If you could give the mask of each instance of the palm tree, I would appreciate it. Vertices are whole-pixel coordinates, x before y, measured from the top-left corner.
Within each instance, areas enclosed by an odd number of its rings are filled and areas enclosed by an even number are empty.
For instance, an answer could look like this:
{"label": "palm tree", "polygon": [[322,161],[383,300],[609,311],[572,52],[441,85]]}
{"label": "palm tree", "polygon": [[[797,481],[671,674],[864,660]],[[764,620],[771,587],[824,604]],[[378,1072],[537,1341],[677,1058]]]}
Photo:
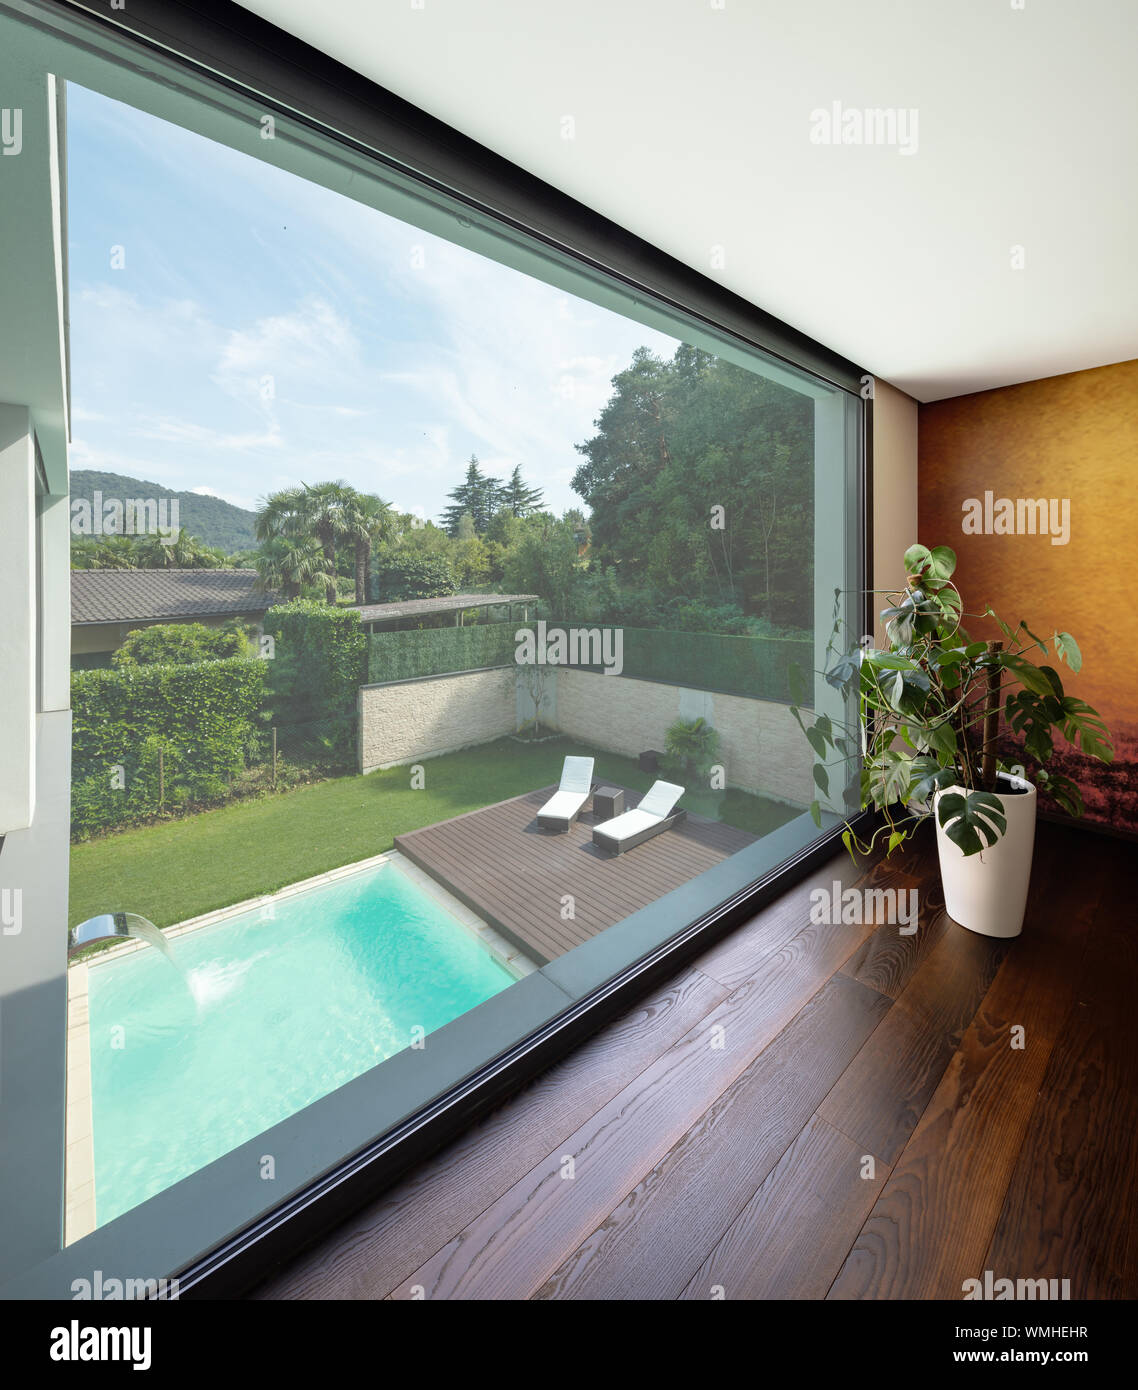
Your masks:
{"label": "palm tree", "polygon": [[340,480],[309,485],[305,484],[302,514],[306,529],[310,529],[322,547],[326,563],[326,600],[329,605],[335,605],[337,600],[336,573],[336,544],[348,536],[349,518],[356,492]]}
{"label": "palm tree", "polygon": [[283,489],[269,495],[263,499],[255,517],[254,528],[257,539],[263,542],[282,536],[296,536],[304,531],[305,490],[302,485]]}
{"label": "palm tree", "polygon": [[136,543],[138,562],[141,567],[150,569],[171,568],[185,569],[189,568],[216,567],[199,541],[181,527],[176,536],[171,539],[155,534],[149,535]]}
{"label": "palm tree", "polygon": [[283,590],[285,599],[294,599],[300,596],[303,585],[314,580],[327,578],[326,561],[322,547],[313,537],[278,535],[264,542],[254,560],[258,576],[256,586],[260,591]]}
{"label": "palm tree", "polygon": [[82,544],[91,546],[88,552],[89,567],[93,569],[133,569],[138,567],[138,555],[134,540],[126,535],[112,534]]}
{"label": "palm tree", "polygon": [[348,489],[349,497],[345,512],[344,539],[353,544],[355,551],[355,575],[356,603],[361,606],[367,602],[370,585],[371,561],[373,545],[376,541],[388,538],[393,531],[395,519],[388,503],[377,496]]}

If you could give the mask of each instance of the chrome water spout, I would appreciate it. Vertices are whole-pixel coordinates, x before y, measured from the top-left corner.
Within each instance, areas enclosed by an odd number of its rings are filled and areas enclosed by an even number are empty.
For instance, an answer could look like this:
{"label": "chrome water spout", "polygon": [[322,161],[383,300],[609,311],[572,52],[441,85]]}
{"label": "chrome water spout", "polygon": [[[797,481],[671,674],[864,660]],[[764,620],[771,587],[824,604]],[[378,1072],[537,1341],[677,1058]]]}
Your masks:
{"label": "chrome water spout", "polygon": [[137,914],[125,912],[105,913],[88,919],[68,931],[68,958],[98,942],[129,938],[139,939],[156,947],[171,963],[175,963],[170,946],[163,934],[151,921]]}

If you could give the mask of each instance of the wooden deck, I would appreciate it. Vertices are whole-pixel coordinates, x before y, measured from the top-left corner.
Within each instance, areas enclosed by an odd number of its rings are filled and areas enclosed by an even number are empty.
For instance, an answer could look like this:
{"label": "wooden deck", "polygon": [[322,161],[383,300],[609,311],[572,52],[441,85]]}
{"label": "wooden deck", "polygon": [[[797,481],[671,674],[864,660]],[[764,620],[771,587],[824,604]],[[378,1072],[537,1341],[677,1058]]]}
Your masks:
{"label": "wooden deck", "polygon": [[[984,1276],[1069,1279],[1071,1300],[1138,1297],[1138,1022],[1131,844],[1042,823],[1023,937],[1006,943],[972,935],[944,914],[931,835],[895,865],[870,864],[862,876],[843,854],[804,880],[279,1272],[253,1296],[284,1299],[695,1299],[824,1299],[963,1299],[963,1280]],[[919,931],[810,922],[811,891],[851,885],[920,890]],[[715,1026],[726,1028],[726,1048],[707,1045]],[[574,1155],[579,1181],[564,1181],[566,1155]],[[1016,1024],[1026,1029],[1022,1048],[1010,1042]]]}
{"label": "wooden deck", "polygon": [[[754,842],[751,833],[689,814],[678,826],[621,855],[613,856],[592,844],[592,830],[597,821],[590,801],[567,834],[539,831],[536,814],[557,788],[549,787],[395,837],[394,847],[542,965],[594,936]],[[638,805],[639,793],[625,789],[625,807]],[[565,895],[572,896],[573,917],[563,916]]]}

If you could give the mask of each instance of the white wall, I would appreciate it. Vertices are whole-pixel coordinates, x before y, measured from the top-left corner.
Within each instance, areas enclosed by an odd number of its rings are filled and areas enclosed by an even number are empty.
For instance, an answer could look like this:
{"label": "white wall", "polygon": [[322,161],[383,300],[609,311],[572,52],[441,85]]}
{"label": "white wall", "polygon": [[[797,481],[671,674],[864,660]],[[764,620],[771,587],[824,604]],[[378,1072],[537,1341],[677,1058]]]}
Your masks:
{"label": "white wall", "polygon": [[[876,381],[874,389],[873,412],[873,516],[872,587],[879,590],[904,587],[905,578],[903,556],[905,549],[920,538],[917,531],[918,435],[918,403],[886,382]],[[877,643],[884,644],[884,630],[878,626]],[[886,605],[883,598],[872,605],[875,612]]]}

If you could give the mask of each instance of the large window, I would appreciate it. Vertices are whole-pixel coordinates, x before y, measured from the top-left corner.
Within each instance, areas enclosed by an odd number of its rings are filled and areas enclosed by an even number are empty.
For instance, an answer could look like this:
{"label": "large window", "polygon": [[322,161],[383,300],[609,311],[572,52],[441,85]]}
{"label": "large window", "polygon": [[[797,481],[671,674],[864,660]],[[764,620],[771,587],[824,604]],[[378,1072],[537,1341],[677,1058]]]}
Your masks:
{"label": "large window", "polygon": [[[62,1124],[67,1164],[36,1191],[46,1213],[0,1278],[42,1293],[98,1268],[141,1279],[171,1276],[643,962],[831,831],[856,802],[843,785],[818,783],[797,707],[845,719],[838,694],[816,674],[858,579],[861,400],[849,381],[830,380],[461,202],[253,98],[147,53],[123,65],[121,41],[91,28],[81,45],[0,12],[0,63],[38,71],[57,118],[20,157],[54,171],[69,328],[71,627],[70,887],[66,917],[48,911],[29,927],[68,1003],[38,1023],[46,1044],[24,1050]],[[28,872],[65,874],[57,839]]]}

